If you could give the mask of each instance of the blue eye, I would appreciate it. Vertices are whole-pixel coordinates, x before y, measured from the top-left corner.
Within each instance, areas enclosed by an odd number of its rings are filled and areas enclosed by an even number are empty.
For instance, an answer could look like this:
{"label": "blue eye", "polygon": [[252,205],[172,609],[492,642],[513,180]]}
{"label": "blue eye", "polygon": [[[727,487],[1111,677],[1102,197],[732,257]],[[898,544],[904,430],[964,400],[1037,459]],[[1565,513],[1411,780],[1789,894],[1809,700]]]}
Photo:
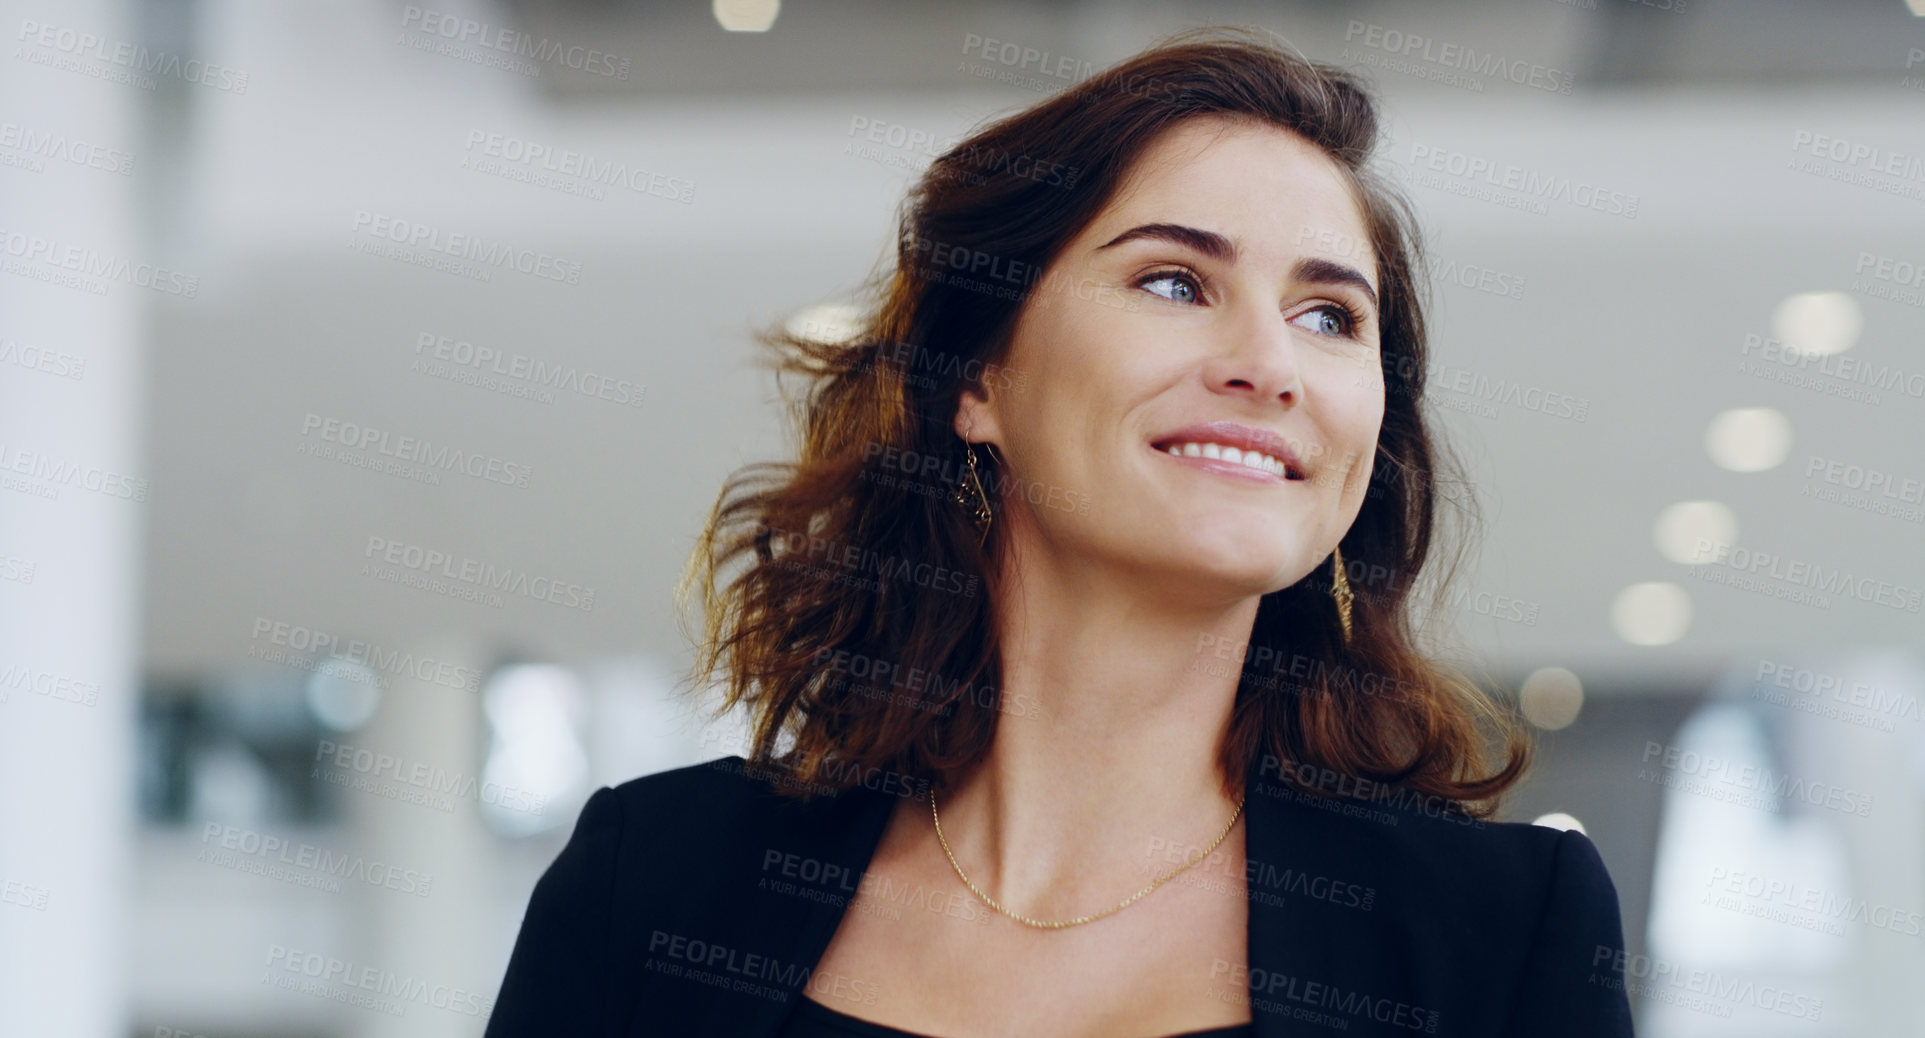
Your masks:
{"label": "blue eye", "polygon": [[[1196,302],[1201,296],[1200,286],[1194,277],[1186,273],[1175,271],[1160,271],[1147,276],[1137,283],[1140,288],[1164,282],[1173,282],[1173,295],[1151,289],[1152,293],[1178,302]],[[1188,285],[1188,295],[1176,294],[1175,284]]]}
{"label": "blue eye", "polygon": [[1324,335],[1337,336],[1345,336],[1354,335],[1360,320],[1358,316],[1343,306],[1332,304],[1326,304],[1300,314],[1299,318],[1308,316],[1318,319],[1317,323],[1309,329]]}

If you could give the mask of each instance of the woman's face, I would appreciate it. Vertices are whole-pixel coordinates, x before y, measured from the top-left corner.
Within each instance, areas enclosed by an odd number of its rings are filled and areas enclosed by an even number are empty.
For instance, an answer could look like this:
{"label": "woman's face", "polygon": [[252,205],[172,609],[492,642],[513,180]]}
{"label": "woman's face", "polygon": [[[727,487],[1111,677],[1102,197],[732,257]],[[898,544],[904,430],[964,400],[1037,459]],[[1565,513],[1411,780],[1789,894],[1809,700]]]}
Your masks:
{"label": "woman's face", "polygon": [[1202,116],[1176,125],[1145,150],[1111,202],[1032,285],[1005,361],[1012,375],[982,397],[964,394],[955,428],[971,442],[994,442],[1008,466],[999,517],[1015,535],[1091,562],[1138,572],[1173,594],[1185,587],[1210,600],[1255,596],[1294,584],[1328,556],[1356,517],[1367,489],[1385,404],[1379,349],[1376,264],[1360,212],[1338,166],[1303,138],[1278,128]]}

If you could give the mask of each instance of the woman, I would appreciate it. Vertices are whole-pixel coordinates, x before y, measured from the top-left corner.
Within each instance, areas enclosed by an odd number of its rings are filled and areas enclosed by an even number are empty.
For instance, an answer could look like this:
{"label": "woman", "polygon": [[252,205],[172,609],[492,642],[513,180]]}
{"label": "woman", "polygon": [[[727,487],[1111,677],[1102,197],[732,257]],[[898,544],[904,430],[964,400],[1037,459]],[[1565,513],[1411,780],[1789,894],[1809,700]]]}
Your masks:
{"label": "woman", "polygon": [[867,325],[852,343],[771,336],[813,386],[802,406],[799,462],[751,468],[726,487],[693,562],[707,605],[702,678],[726,666],[729,701],[755,718],[752,753],[596,790],[566,847],[535,889],[488,1035],[1292,1035],[1629,1036],[1617,895],[1594,847],[1582,834],[1486,820],[1526,767],[1529,748],[1506,714],[1415,649],[1411,583],[1429,555],[1440,478],[1422,411],[1425,348],[1413,223],[1398,198],[1363,168],[1378,128],[1360,83],[1238,32],[1184,35],[983,129],[936,160],[909,198],[897,260]]}

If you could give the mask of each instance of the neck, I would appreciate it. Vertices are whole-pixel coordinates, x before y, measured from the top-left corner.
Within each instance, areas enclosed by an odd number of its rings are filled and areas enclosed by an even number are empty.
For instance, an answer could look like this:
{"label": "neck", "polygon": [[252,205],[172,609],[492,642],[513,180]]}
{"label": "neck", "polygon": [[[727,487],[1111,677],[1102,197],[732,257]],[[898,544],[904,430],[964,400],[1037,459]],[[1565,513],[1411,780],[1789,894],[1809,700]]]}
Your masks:
{"label": "neck", "polygon": [[1239,665],[1215,660],[1201,645],[1238,644],[1248,640],[1256,615],[1256,597],[1185,603],[1137,574],[1119,573],[1085,559],[1063,560],[1031,551],[1023,559],[1007,558],[998,609],[1003,711],[991,749],[938,803],[945,834],[971,879],[1016,911],[1053,918],[1083,914],[1124,898],[1170,868],[1170,849],[1190,861],[1222,833],[1237,807],[1237,798],[1225,794],[1217,759],[1232,715]]}

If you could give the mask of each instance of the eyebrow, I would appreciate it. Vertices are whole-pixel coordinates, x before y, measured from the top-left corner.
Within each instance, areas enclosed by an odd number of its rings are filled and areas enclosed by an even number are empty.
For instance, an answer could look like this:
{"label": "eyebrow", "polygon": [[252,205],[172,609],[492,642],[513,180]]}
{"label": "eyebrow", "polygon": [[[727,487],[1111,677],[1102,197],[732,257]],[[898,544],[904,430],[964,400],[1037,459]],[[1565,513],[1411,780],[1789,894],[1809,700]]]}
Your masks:
{"label": "eyebrow", "polygon": [[[1164,241],[1186,247],[1220,262],[1235,263],[1238,257],[1237,247],[1226,237],[1211,231],[1171,223],[1153,223],[1133,227],[1099,247],[1098,251],[1138,239]],[[1361,272],[1345,264],[1323,258],[1308,257],[1297,260],[1290,273],[1295,280],[1313,283],[1353,285],[1365,294],[1374,308],[1380,307],[1376,292]]]}

